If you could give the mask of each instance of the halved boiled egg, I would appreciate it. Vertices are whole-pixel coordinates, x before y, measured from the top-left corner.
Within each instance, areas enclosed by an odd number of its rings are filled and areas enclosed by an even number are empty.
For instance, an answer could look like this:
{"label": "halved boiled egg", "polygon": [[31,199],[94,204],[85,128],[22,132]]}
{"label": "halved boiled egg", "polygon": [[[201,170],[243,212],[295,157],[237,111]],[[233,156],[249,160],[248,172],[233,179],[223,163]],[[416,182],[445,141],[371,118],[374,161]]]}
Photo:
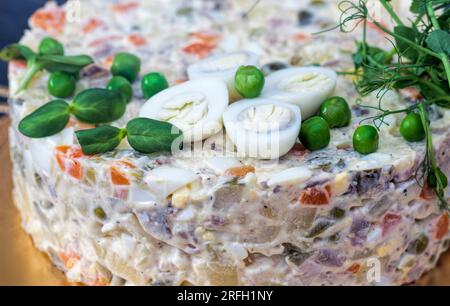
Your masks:
{"label": "halved boiled egg", "polygon": [[330,96],[336,88],[337,76],[336,72],[328,68],[316,67],[302,67],[300,68],[291,68],[278,71],[271,74],[266,78],[266,84],[260,97],[278,100],[298,105],[301,109],[303,120],[315,114],[324,100]]}
{"label": "halved boiled egg", "polygon": [[272,159],[277,158],[287,153],[294,145],[299,133],[301,124],[301,113],[299,108],[295,105],[274,100],[258,98],[256,99],[245,99],[232,104],[227,108],[223,115],[224,124],[229,137],[236,147],[238,154],[248,157],[264,159]]}
{"label": "halved boiled egg", "polygon": [[222,115],[229,102],[226,84],[222,81],[201,79],[201,80],[188,81],[179,85],[174,86],[160,92],[148,100],[142,107],[140,111],[140,116],[171,123],[180,129],[183,133],[184,141],[187,142],[200,141],[210,136],[219,132],[223,127],[222,120]]}
{"label": "halved boiled egg", "polygon": [[243,51],[234,52],[217,55],[204,59],[189,66],[187,70],[188,76],[190,80],[203,79],[215,79],[223,81],[227,84],[231,100],[234,101],[240,98],[240,96],[236,90],[234,84],[234,80],[235,74],[238,68],[243,65],[249,65],[258,66],[259,59],[257,55],[251,52]]}

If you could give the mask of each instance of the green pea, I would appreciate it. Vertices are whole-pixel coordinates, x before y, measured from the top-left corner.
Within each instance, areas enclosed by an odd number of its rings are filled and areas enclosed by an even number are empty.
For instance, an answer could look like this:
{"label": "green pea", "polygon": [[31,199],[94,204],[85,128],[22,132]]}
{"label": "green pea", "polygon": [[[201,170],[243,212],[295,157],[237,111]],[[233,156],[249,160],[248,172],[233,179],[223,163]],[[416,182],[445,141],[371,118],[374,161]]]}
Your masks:
{"label": "green pea", "polygon": [[169,87],[169,85],[165,77],[161,73],[153,72],[144,76],[142,80],[141,85],[143,95],[147,100],[161,91]]}
{"label": "green pea", "polygon": [[263,72],[255,66],[241,66],[237,71],[235,75],[235,87],[239,94],[246,98],[254,98],[259,96],[264,86],[265,82],[265,78]]}
{"label": "green pea", "polygon": [[369,154],[377,151],[379,143],[379,137],[378,132],[376,128],[370,125],[363,125],[358,127],[355,131],[353,135],[353,143],[354,149],[358,152],[362,154]]}
{"label": "green pea", "polygon": [[308,149],[312,151],[318,150],[327,147],[330,141],[330,130],[327,122],[323,118],[318,116],[315,116],[310,118],[303,122],[301,127],[300,134],[299,138],[303,145]]}
{"label": "green pea", "polygon": [[64,48],[62,44],[56,40],[50,37],[45,37],[47,38],[42,39],[39,45],[38,50],[41,55],[64,55]]}
{"label": "green pea", "polygon": [[141,64],[140,59],[136,56],[132,54],[128,53],[118,53],[115,57],[111,69],[112,74],[115,76],[120,76],[124,77],[132,83],[137,77],[139,73]]}
{"label": "green pea", "polygon": [[422,141],[425,137],[425,131],[419,114],[415,113],[408,113],[402,121],[400,127],[400,133],[404,138],[406,140],[410,142],[415,142]]}
{"label": "green pea", "polygon": [[320,108],[320,116],[326,120],[330,128],[338,128],[350,125],[351,117],[351,111],[345,99],[341,97],[332,97],[323,102]]}
{"label": "green pea", "polygon": [[51,95],[55,97],[62,98],[66,98],[70,96],[75,92],[76,86],[76,82],[73,76],[67,73],[63,72],[55,72],[51,73],[48,81],[48,90]]}
{"label": "green pea", "polygon": [[132,97],[132,88],[130,82],[125,78],[121,76],[116,76],[112,78],[111,78],[107,85],[107,89],[110,90],[116,90],[120,92],[125,96],[127,103],[131,101]]}

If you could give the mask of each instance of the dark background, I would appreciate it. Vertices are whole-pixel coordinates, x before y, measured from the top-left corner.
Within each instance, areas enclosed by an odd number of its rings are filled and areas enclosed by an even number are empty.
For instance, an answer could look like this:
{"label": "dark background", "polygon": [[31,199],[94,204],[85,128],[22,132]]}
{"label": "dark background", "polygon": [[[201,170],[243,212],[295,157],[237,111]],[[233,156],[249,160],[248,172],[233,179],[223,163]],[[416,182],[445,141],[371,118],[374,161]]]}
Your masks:
{"label": "dark background", "polygon": [[[2,48],[8,44],[16,42],[20,39],[24,31],[28,26],[28,19],[34,11],[45,4],[46,0],[0,0],[0,48]],[[0,62],[0,85],[7,85],[7,64],[1,61]],[[58,0],[57,3],[63,3],[63,0]]]}

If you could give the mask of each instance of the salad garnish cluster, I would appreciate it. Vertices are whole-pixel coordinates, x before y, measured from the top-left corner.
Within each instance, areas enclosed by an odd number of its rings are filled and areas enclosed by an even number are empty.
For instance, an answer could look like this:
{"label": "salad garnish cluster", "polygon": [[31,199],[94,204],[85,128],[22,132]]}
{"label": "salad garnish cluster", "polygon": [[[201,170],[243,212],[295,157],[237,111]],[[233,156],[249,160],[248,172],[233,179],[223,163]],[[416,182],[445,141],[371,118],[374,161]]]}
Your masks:
{"label": "salad garnish cluster", "polygon": [[[378,107],[364,106],[374,108],[380,112],[376,116],[364,119],[373,121],[374,126],[378,128],[385,123],[386,116],[394,114],[405,113],[405,117],[401,123],[400,130],[401,135],[409,142],[426,140],[426,156],[416,176],[419,182],[433,189],[443,209],[450,209],[445,197],[445,189],[448,184],[448,179],[437,164],[430,127],[429,112],[432,105],[450,109],[450,0],[413,0],[410,10],[414,18],[406,22],[399,17],[388,0],[379,0],[382,6],[395,23],[395,28],[391,30],[381,22],[372,16],[365,0],[351,1],[346,0],[340,2],[339,7],[342,12],[340,23],[333,29],[339,28],[342,32],[350,32],[362,25],[362,40],[357,42],[357,50],[352,57],[355,68],[354,72],[348,73],[356,77],[355,85],[359,92],[363,96],[376,92],[379,99]],[[405,88],[416,88],[420,93],[420,101],[401,109],[386,109],[383,105],[383,96],[390,90],[396,90]],[[367,40],[367,33],[369,25],[373,25],[384,33],[392,46],[392,50],[385,50],[369,44]]]}

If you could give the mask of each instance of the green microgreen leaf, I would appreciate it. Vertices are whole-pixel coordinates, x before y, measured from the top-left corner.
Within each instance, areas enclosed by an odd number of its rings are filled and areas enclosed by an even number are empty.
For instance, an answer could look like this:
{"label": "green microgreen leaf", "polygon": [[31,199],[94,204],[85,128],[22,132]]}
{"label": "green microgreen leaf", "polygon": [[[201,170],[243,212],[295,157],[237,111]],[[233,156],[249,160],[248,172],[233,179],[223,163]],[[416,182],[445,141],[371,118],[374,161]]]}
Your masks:
{"label": "green microgreen leaf", "polygon": [[82,148],[83,154],[90,155],[104,153],[115,149],[126,135],[126,130],[120,129],[119,128],[107,125],[105,125],[92,129],[76,131],[76,135],[78,140]]}
{"label": "green microgreen leaf", "polygon": [[413,0],[410,7],[410,11],[413,13],[420,14],[424,14],[426,11],[426,1],[428,0]]}
{"label": "green microgreen leaf", "polygon": [[71,109],[76,118],[83,122],[91,123],[95,124],[112,122],[122,117],[125,112],[127,103],[125,96],[118,91],[98,88],[94,88],[83,91],[76,95],[71,105]]}
{"label": "green microgreen leaf", "polygon": [[51,72],[65,72],[76,75],[86,66],[93,63],[93,59],[89,56],[85,55],[68,56],[58,55],[39,55],[26,46],[19,44],[12,44],[7,46],[0,51],[0,59],[7,61],[22,59],[27,61],[27,70],[18,87],[17,92],[19,92],[27,88],[33,78],[39,71],[44,70]]}
{"label": "green microgreen leaf", "polygon": [[450,35],[447,31],[441,30],[435,30],[430,34],[426,40],[426,42],[429,48],[435,52],[441,54],[445,54],[449,56],[450,56]]}
{"label": "green microgreen leaf", "polygon": [[18,60],[22,59],[23,60],[30,60],[36,56],[36,55],[31,49],[26,46],[19,44],[15,43],[17,44],[12,44],[5,47],[0,51],[0,59],[4,61]]}
{"label": "green microgreen leaf", "polygon": [[[416,60],[419,55],[418,51],[407,44],[403,41],[396,38],[395,40],[396,42],[396,47],[397,47],[400,54],[405,57],[413,61]],[[414,42],[418,39],[418,34],[417,30],[409,27],[403,26],[396,26],[394,29],[394,33],[395,33],[400,36],[404,37]]]}
{"label": "green microgreen leaf", "polygon": [[70,74],[77,74],[83,68],[93,62],[92,58],[86,55],[72,56],[46,55],[37,55],[29,60],[28,59],[27,70],[19,85],[17,92],[19,92],[27,88],[29,84],[35,75],[40,71],[45,69],[50,72],[66,72]]}
{"label": "green microgreen leaf", "polygon": [[84,55],[68,56],[56,55],[42,55],[37,58],[37,61],[43,63],[43,68],[50,72],[57,72],[55,71],[65,72],[73,74],[73,73],[77,73],[84,67],[93,63],[93,60],[90,56]]}
{"label": "green microgreen leaf", "polygon": [[146,118],[137,118],[128,122],[127,127],[127,133],[128,141],[131,147],[140,152],[145,153],[166,152],[170,152],[174,149],[179,148],[180,140],[182,140],[182,135],[181,131],[170,123],[155,120]]}
{"label": "green microgreen leaf", "polygon": [[436,168],[435,172],[430,172],[428,176],[428,184],[430,187],[435,188],[438,186],[438,179],[442,184],[443,188],[446,188],[448,185],[448,180],[447,178],[440,168]]}
{"label": "green microgreen leaf", "polygon": [[62,100],[54,100],[44,105],[37,109],[32,113],[21,120],[18,127],[19,131],[26,136],[33,138],[38,138],[47,137],[58,133],[64,129],[70,118],[69,104]]}

